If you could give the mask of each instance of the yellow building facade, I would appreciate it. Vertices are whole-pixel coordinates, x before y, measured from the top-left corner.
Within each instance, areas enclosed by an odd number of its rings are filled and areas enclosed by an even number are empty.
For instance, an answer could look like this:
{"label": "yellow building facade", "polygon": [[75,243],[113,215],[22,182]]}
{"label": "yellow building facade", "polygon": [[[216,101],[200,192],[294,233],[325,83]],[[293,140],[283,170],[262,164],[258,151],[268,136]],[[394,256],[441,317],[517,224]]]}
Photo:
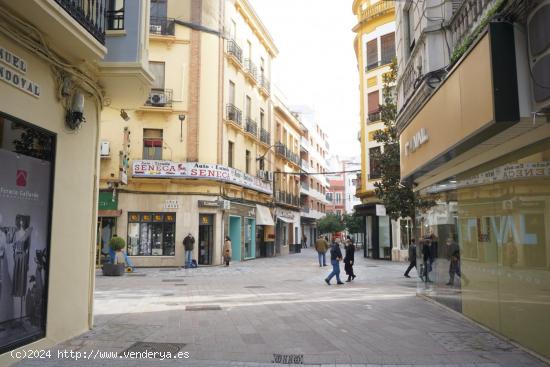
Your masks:
{"label": "yellow building facade", "polygon": [[220,265],[222,258],[221,249],[225,235],[232,239],[234,261],[254,258],[273,231],[273,219],[268,207],[272,201],[272,176],[264,173],[273,169],[272,114],[269,80],[272,60],[278,52],[269,34],[247,1],[225,1],[214,4],[194,0],[184,1],[169,0],[152,2],[149,14],[149,69],[154,77],[154,82],[143,104],[136,109],[120,111],[114,100],[109,113],[102,117],[102,139],[105,146],[100,176],[103,211],[99,231],[101,252],[106,255],[108,239],[115,233],[127,240],[127,252],[134,266],[183,266],[183,238],[191,233],[196,240],[192,258],[200,265]]}

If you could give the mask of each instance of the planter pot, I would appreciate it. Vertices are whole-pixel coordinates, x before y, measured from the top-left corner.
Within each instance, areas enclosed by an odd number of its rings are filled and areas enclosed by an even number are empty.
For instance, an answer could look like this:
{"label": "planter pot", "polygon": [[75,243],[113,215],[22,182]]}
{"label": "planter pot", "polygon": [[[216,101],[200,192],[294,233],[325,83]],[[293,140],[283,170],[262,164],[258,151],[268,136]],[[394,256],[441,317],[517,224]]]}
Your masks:
{"label": "planter pot", "polygon": [[113,264],[107,263],[103,265],[102,270],[104,276],[121,276],[124,274],[125,270],[125,264],[122,263],[118,264]]}

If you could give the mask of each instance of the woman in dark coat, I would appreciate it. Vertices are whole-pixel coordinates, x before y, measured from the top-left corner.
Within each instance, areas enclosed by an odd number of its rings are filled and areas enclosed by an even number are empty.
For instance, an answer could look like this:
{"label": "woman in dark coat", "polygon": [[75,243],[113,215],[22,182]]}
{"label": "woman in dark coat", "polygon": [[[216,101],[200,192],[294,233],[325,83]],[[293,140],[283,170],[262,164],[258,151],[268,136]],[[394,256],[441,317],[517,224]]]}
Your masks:
{"label": "woman in dark coat", "polygon": [[354,258],[355,246],[353,242],[350,237],[351,236],[347,236],[345,248],[345,258],[344,256],[345,271],[348,276],[348,278],[345,282],[349,282],[354,279],[355,279],[356,276],[353,271]]}

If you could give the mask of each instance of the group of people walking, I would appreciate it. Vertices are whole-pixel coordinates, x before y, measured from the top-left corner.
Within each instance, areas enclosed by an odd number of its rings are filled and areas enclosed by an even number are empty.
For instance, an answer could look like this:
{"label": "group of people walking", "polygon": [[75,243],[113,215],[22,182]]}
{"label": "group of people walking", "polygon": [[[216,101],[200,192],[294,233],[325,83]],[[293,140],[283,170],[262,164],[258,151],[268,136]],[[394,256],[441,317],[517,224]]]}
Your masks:
{"label": "group of people walking", "polygon": [[319,267],[327,266],[326,261],[326,254],[330,249],[330,260],[332,267],[332,271],[324,281],[330,286],[330,280],[335,276],[338,284],[344,284],[340,278],[340,261],[343,261],[345,265],[344,269],[349,278],[345,282],[350,282],[357,277],[353,272],[355,245],[349,235],[344,241],[345,251],[345,256],[342,256],[342,252],[340,248],[341,240],[337,237],[329,246],[328,237],[324,236],[320,236],[315,243],[315,249],[318,253]]}

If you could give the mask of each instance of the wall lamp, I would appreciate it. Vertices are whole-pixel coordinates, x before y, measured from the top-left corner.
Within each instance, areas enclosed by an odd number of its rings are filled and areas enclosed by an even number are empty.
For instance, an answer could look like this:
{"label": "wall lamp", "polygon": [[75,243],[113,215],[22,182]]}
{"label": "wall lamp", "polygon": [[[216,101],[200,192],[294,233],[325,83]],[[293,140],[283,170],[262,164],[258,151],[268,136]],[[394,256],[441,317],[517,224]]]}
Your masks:
{"label": "wall lamp", "polygon": [[185,114],[180,114],[179,113],[178,118],[180,121],[180,142],[183,142],[183,121],[185,120],[186,116]]}
{"label": "wall lamp", "polygon": [[122,108],[120,112],[120,116],[125,122],[126,120],[126,122],[130,120],[130,118],[126,111],[123,109]]}
{"label": "wall lamp", "polygon": [[85,123],[85,118],[83,114],[84,110],[84,103],[85,99],[83,94],[77,90],[73,95],[71,103],[71,107],[67,109],[65,120],[67,125],[71,130],[75,130],[79,128],[84,121]]}

